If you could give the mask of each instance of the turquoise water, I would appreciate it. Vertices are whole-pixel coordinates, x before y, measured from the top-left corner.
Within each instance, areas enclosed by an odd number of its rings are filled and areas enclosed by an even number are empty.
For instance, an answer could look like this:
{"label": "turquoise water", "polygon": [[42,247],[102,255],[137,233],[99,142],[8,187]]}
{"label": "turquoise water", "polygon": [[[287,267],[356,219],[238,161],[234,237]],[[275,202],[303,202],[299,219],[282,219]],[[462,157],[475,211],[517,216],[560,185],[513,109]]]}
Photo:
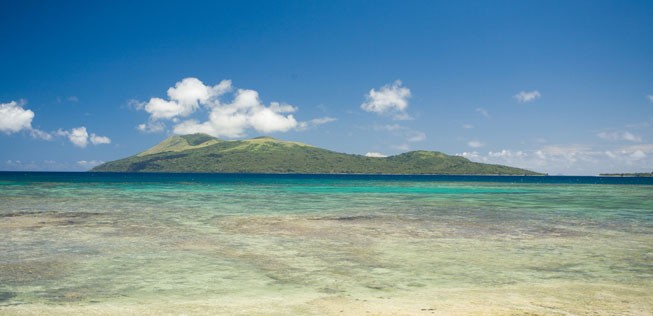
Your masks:
{"label": "turquoise water", "polygon": [[182,174],[10,173],[0,173],[0,314],[317,314],[492,314],[617,314],[648,315],[653,307],[653,178],[545,177],[232,175]]}

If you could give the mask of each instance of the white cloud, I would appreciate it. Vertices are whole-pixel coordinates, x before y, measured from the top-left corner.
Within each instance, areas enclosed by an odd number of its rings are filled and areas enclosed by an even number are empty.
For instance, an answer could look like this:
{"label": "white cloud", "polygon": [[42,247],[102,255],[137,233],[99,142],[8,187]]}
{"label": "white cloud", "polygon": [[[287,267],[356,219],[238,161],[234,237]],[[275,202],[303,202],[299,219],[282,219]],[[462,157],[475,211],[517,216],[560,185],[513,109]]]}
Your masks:
{"label": "white cloud", "polygon": [[[624,161],[631,164],[640,161],[653,155],[653,144],[643,144],[641,145],[635,145],[623,147],[615,150],[610,150],[605,152],[606,155],[616,160]],[[653,162],[647,162],[649,163],[648,167],[650,167]]]}
{"label": "white cloud", "polygon": [[622,141],[640,142],[642,141],[642,137],[638,135],[633,134],[629,132],[616,131],[614,132],[601,132],[597,134],[598,137],[605,140],[612,141]]}
{"label": "white cloud", "polygon": [[647,95],[648,100],[651,102],[653,102],[653,95]]}
{"label": "white cloud", "polygon": [[386,85],[380,88],[379,90],[371,89],[366,96],[366,101],[361,106],[362,109],[368,112],[373,112],[382,115],[391,115],[396,119],[401,120],[410,119],[410,116],[405,112],[409,105],[408,100],[411,96],[410,90],[402,85],[401,81],[399,79],[390,85]]}
{"label": "white cloud", "polygon": [[143,110],[144,109],[147,102],[142,102],[135,99],[129,99],[127,102],[127,107],[131,109],[139,110]]}
{"label": "white cloud", "polygon": [[511,158],[515,157],[519,158],[528,156],[527,154],[522,151],[518,151],[514,152],[509,150],[502,150],[497,152],[493,152],[493,151],[488,152],[488,156],[493,157],[507,158]]}
{"label": "white cloud", "polygon": [[367,157],[380,158],[384,158],[388,156],[381,153],[375,152],[369,152],[364,155]]}
{"label": "white cloud", "polygon": [[318,118],[310,120],[306,122],[300,122],[298,123],[297,130],[305,130],[311,127],[317,126],[325,124],[336,121],[338,120],[336,118],[328,117],[320,117],[322,118]]}
{"label": "white cloud", "polygon": [[211,124],[211,122],[205,122],[201,123],[195,120],[188,120],[178,124],[173,127],[173,133],[180,135],[192,134],[197,133],[202,133],[207,134],[218,137],[226,135],[230,137],[236,137],[240,136],[238,128],[232,131],[228,129],[230,127],[226,124],[223,124],[219,133],[216,133],[215,128]]}
{"label": "white cloud", "polygon": [[83,148],[86,147],[89,141],[95,145],[111,143],[109,137],[93,134],[89,137],[88,133],[85,127],[74,128],[69,131],[59,129],[57,132],[49,133],[32,127],[32,121],[35,116],[33,111],[22,108],[27,103],[22,100],[18,102],[14,101],[0,104],[0,131],[9,134],[24,131],[28,132],[33,138],[45,140],[52,140],[54,136],[66,137],[76,146]]}
{"label": "white cloud", "polygon": [[93,145],[108,144],[112,141],[108,137],[104,136],[99,136],[93,133],[89,136],[87,129],[83,126],[74,128],[69,131],[60,129],[56,133],[57,136],[67,137],[70,142],[74,145],[81,148],[85,148],[90,141]]}
{"label": "white cloud", "polygon": [[106,144],[110,144],[111,142],[110,138],[109,138],[105,136],[99,136],[94,133],[92,133],[89,139],[90,139],[91,143],[95,145]]}
{"label": "white cloud", "polygon": [[191,114],[196,108],[192,106],[185,106],[176,102],[172,101],[167,101],[160,98],[151,98],[150,101],[145,104],[144,108],[146,112],[150,113],[152,120],[165,119],[171,119],[178,116],[187,116]]}
{"label": "white cloud", "polygon": [[51,160],[35,161],[7,160],[0,163],[0,167],[5,170],[18,171],[85,171],[99,164],[103,163],[103,161],[92,160],[88,161],[82,160],[75,162],[64,162]]}
{"label": "white cloud", "polygon": [[141,103],[133,100],[129,102],[138,109],[143,109],[150,114],[150,119],[154,121],[162,119],[171,119],[179,117],[187,117],[198,109],[201,105],[205,105],[209,107],[219,105],[218,97],[228,92],[232,89],[230,80],[224,80],[217,85],[213,86],[205,86],[199,79],[190,77],[181,80],[167,90],[169,100],[165,100],[160,98],[151,98],[147,103]]}
{"label": "white cloud", "polygon": [[145,133],[156,133],[164,131],[166,125],[161,122],[151,121],[146,123],[140,124],[137,127],[138,130]]}
{"label": "white cloud", "polygon": [[484,146],[485,144],[477,140],[474,140],[467,142],[467,144],[470,147],[475,148],[479,148]]}
{"label": "white cloud", "polygon": [[79,98],[76,96],[70,96],[66,98],[69,102],[73,102],[75,103],[79,102]]}
{"label": "white cloud", "polygon": [[457,155],[460,156],[461,156],[471,160],[475,161],[479,160],[480,155],[479,154],[477,151],[474,151],[470,152],[464,152],[460,154]]}
{"label": "white cloud", "polygon": [[471,124],[464,124],[463,123],[462,128],[467,129],[472,129],[475,127]]}
{"label": "white cloud", "polygon": [[31,130],[32,128],[31,123],[35,115],[33,111],[29,110],[23,109],[24,101],[19,102],[11,101],[12,102],[0,104],[0,131],[10,134],[24,130]]}
{"label": "white cloud", "polygon": [[[265,133],[277,132],[279,131],[284,132],[296,127],[298,123],[292,115],[285,116],[280,113],[293,113],[297,109],[288,105],[281,106],[277,103],[272,103],[267,109],[260,101],[256,104],[248,105],[246,106],[250,106],[249,111],[248,123],[256,130]],[[255,96],[259,96],[257,92]]]}
{"label": "white cloud", "polygon": [[31,136],[34,138],[45,140],[52,140],[52,134],[36,129],[32,128],[30,131]]}
{"label": "white cloud", "polygon": [[32,137],[45,140],[51,140],[52,136],[51,134],[41,130],[33,128],[31,124],[35,114],[33,111],[22,108],[27,103],[21,99],[19,102],[13,101],[6,103],[0,104],[0,131],[9,134],[15,133],[21,131],[29,131]]}
{"label": "white cloud", "polygon": [[26,162],[19,160],[8,160],[4,162],[4,168],[6,168],[6,170],[25,171],[35,171],[41,169],[37,162],[32,161]]}
{"label": "white cloud", "polygon": [[475,111],[479,113],[484,116],[484,117],[489,118],[490,116],[489,112],[485,109],[483,108],[476,108]]}
{"label": "white cloud", "polygon": [[[160,132],[166,128],[159,120],[169,120],[175,123],[172,130],[176,134],[205,133],[217,137],[235,138],[244,136],[247,130],[252,129],[262,133],[286,132],[294,129],[300,130],[334,121],[336,118],[326,117],[318,118],[305,122],[298,122],[291,113],[295,112],[297,108],[291,105],[276,102],[272,102],[267,106],[260,101],[258,91],[246,89],[238,89],[233,93],[234,97],[231,102],[221,102],[220,97],[233,90],[231,80],[225,80],[214,86],[206,86],[199,80],[195,78],[185,78],[166,91],[169,99],[151,98],[147,103],[130,100],[130,105],[150,113],[149,122],[138,125],[137,129],[144,132]],[[192,118],[183,121],[179,119],[190,116],[201,107],[205,107],[209,111],[207,121],[202,121]]]}
{"label": "white cloud", "polygon": [[87,131],[85,127],[77,127],[79,128],[74,128],[69,132],[67,136],[70,141],[76,146],[83,148],[87,146],[88,140],[88,135]]}
{"label": "white cloud", "polygon": [[267,107],[259,100],[258,93],[253,90],[239,89],[232,103],[224,104],[213,107],[209,115],[209,120],[205,122],[200,123],[194,120],[188,120],[176,125],[173,130],[175,134],[206,133],[216,137],[242,137],[247,129],[253,129],[263,133],[284,132],[299,126],[299,124],[293,116],[283,114],[294,112],[296,108],[289,105],[284,105],[274,102]]}
{"label": "white cloud", "polygon": [[175,102],[185,109],[183,111],[194,111],[201,104],[205,104],[214,96],[218,96],[227,92],[231,89],[231,83],[228,79],[213,87],[204,85],[199,79],[190,77],[191,78],[186,78],[179,82],[177,82],[175,86],[168,89],[167,94],[172,101]]}
{"label": "white cloud", "polygon": [[568,145],[564,146],[556,145],[542,147],[538,149],[526,151],[504,149],[497,151],[490,151],[485,154],[481,154],[475,151],[471,152],[464,152],[458,155],[478,162],[507,165],[551,174],[594,175],[601,173],[646,172],[650,172],[653,165],[653,144],[641,144],[606,150],[597,150],[589,146],[577,145]]}
{"label": "white cloud", "polygon": [[528,92],[524,91],[519,92],[518,94],[514,95],[514,98],[518,100],[517,101],[521,103],[525,103],[533,101],[541,97],[541,94],[536,90]]}

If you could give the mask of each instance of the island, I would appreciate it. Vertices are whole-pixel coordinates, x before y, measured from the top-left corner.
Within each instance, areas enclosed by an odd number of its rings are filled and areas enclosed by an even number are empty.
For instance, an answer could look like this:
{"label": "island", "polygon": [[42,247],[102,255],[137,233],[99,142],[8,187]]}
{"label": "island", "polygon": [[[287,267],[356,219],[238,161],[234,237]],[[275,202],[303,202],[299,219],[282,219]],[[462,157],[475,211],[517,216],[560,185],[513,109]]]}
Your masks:
{"label": "island", "polygon": [[649,173],[603,173],[599,174],[599,176],[606,177],[653,177],[653,172]]}
{"label": "island", "polygon": [[155,146],[136,155],[102,164],[93,168],[91,172],[186,172],[209,173],[252,173],[275,174],[406,174],[410,175],[425,174],[454,175],[522,175],[535,176],[543,174],[528,170],[506,166],[473,162],[465,158],[432,151],[413,151],[389,157],[371,157],[360,155],[340,153],[297,142],[280,140],[269,137],[260,137],[244,140],[223,140],[204,134],[193,134],[171,136]]}

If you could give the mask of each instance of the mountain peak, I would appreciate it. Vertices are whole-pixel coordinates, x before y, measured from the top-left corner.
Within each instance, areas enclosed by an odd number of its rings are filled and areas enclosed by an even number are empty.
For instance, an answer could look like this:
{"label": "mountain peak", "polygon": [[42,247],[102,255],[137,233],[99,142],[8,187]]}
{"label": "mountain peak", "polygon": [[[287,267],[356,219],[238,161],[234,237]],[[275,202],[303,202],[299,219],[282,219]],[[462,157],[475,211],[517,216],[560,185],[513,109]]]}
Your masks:
{"label": "mountain peak", "polygon": [[251,139],[258,140],[256,139],[265,140],[271,140],[275,141],[278,140],[270,136],[257,136],[259,137],[255,137]]}
{"label": "mountain peak", "polygon": [[187,141],[189,145],[194,146],[196,146],[204,143],[210,141],[218,140],[219,141],[220,140],[216,138],[207,134],[201,133],[194,133],[196,134],[191,134],[183,135],[179,136]]}
{"label": "mountain peak", "polygon": [[291,141],[281,140],[268,136],[261,136],[250,139],[240,141],[249,144],[279,144],[288,146],[297,145],[297,146],[312,147],[311,145],[305,144],[304,143]]}
{"label": "mountain peak", "polygon": [[169,137],[160,143],[149,149],[138,154],[137,156],[140,157],[165,152],[179,152],[191,149],[200,148],[212,145],[221,142],[221,140],[209,135],[201,133],[195,133],[197,134],[175,135]]}

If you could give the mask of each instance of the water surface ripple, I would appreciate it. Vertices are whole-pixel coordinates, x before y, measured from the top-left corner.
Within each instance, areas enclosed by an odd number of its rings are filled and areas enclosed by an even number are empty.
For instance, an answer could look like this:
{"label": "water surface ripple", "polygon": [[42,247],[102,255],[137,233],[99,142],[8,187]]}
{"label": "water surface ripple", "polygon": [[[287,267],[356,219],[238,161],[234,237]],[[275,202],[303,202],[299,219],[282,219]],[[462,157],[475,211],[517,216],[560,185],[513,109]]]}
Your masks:
{"label": "water surface ripple", "polygon": [[276,315],[298,314],[321,315],[420,315],[441,314],[554,315],[650,315],[653,306],[653,178],[424,176],[262,175],[76,173],[0,173],[0,314],[81,314],[115,315],[119,314]]}

